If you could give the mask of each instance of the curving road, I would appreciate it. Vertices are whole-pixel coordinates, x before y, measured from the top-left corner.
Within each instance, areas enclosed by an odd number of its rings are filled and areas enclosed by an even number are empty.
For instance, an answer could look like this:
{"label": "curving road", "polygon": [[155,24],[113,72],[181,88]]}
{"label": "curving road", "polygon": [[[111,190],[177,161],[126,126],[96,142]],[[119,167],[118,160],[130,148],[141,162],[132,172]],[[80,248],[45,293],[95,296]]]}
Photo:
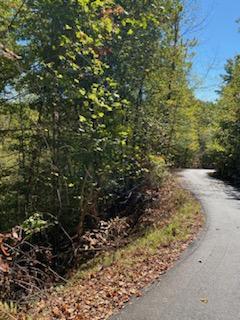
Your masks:
{"label": "curving road", "polygon": [[132,301],[121,313],[113,318],[113,320],[240,320],[240,193],[232,187],[224,183],[209,176],[209,170],[185,170],[181,172],[181,178],[186,187],[192,191],[200,200],[207,216],[207,221],[206,228],[202,235],[200,240],[187,250],[179,263],[144,293],[143,297]]}

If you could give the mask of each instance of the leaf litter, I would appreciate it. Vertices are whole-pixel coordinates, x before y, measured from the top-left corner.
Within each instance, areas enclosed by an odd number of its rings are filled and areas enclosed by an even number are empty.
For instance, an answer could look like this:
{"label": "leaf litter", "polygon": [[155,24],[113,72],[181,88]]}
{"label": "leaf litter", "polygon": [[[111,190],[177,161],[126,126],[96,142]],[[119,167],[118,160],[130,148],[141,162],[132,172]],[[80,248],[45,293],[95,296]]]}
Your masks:
{"label": "leaf litter", "polygon": [[[133,296],[138,298],[142,296],[142,289],[148,286],[158,279],[168,270],[173,266],[175,261],[178,260],[181,254],[194,239],[203,225],[203,217],[197,204],[191,208],[196,211],[188,216],[182,215],[182,217],[178,218],[181,224],[177,229],[172,227],[173,220],[179,213],[179,208],[184,205],[184,201],[197,202],[191,196],[184,191],[185,194],[182,200],[182,195],[176,197],[171,189],[174,187],[172,185],[161,190],[158,198],[161,199],[158,204],[146,211],[146,215],[141,216],[139,230],[146,226],[150,226],[156,230],[163,228],[167,229],[166,234],[169,235],[152,248],[151,235],[151,231],[149,232],[150,240],[144,241],[141,240],[147,237],[146,234],[135,240],[134,245],[130,245],[105,255],[103,259],[99,259],[97,265],[91,269],[82,273],[80,276],[76,273],[66,286],[53,289],[52,292],[42,296],[39,300],[32,305],[30,304],[25,311],[19,313],[17,319],[22,320],[26,320],[26,313],[35,319],[40,320],[64,319],[73,320],[106,320],[115,313],[126,305]],[[179,188],[175,186],[175,193],[179,193]],[[106,264],[106,257],[110,259]],[[181,236],[177,235],[182,232]]]}

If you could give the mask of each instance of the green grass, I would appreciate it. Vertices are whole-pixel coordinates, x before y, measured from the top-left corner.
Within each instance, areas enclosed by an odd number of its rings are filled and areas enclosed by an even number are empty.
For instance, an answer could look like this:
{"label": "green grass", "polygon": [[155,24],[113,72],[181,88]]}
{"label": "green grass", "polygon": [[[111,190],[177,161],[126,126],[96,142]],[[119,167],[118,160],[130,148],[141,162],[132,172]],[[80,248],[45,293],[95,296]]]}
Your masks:
{"label": "green grass", "polygon": [[[127,245],[117,250],[106,253],[99,257],[95,258],[83,266],[81,266],[74,276],[70,279],[66,285],[61,285],[55,288],[55,294],[59,297],[63,297],[70,292],[78,292],[78,286],[84,284],[83,280],[86,279],[86,288],[88,285],[88,279],[96,276],[101,269],[102,275],[110,271],[104,271],[104,268],[109,268],[114,271],[115,275],[119,274],[120,280],[122,272],[128,283],[135,280],[135,274],[139,267],[144,266],[145,261],[147,261],[150,273],[152,263],[158,258],[164,262],[164,250],[167,250],[167,255],[171,254],[171,250],[176,251],[172,253],[177,258],[183,249],[181,244],[187,243],[192,239],[192,235],[198,231],[199,227],[203,221],[200,204],[186,191],[176,188],[172,195],[175,210],[172,215],[166,217],[164,221],[159,221],[159,227],[149,228],[144,234],[133,240]],[[0,305],[0,319],[8,320],[9,319],[18,319],[16,312],[15,306]],[[51,309],[51,293],[49,299],[49,305],[45,307]],[[27,320],[31,319],[30,315],[25,315]],[[170,261],[169,267],[172,265]],[[163,257],[161,255],[163,251]]]}
{"label": "green grass", "polygon": [[[188,240],[192,232],[192,227],[201,213],[201,207],[198,201],[192,197],[188,191],[177,189],[175,194],[178,205],[175,214],[173,214],[167,222],[167,224],[162,227],[157,227],[146,230],[145,234],[126,246],[113,252],[106,253],[100,257],[94,259],[84,266],[82,266],[69,283],[70,286],[73,281],[77,281],[86,277],[90,273],[96,272],[102,267],[108,267],[115,263],[128,266],[135,263],[135,259],[139,259],[139,252],[141,252],[141,259],[144,259],[144,255],[155,255],[161,246],[169,246],[173,243],[178,242],[183,242]],[[203,223],[203,217],[201,217],[202,221]]]}

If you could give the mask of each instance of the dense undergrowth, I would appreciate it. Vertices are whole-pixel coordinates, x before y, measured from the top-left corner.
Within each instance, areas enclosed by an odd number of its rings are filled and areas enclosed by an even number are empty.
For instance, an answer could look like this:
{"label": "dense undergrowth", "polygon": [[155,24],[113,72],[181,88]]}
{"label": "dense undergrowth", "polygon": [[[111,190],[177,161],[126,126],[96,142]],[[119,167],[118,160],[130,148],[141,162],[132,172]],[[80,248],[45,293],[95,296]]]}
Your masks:
{"label": "dense undergrowth", "polygon": [[91,260],[100,252],[116,249],[127,244],[130,235],[142,225],[143,233],[146,228],[145,222],[141,220],[145,211],[153,201],[160,186],[166,186],[167,169],[179,167],[216,167],[221,176],[239,180],[239,57],[228,62],[219,101],[215,103],[202,102],[195,98],[189,79],[192,53],[196,40],[188,39],[186,31],[192,26],[191,1],[173,0],[134,1],[96,0],[57,0],[53,1],[27,0],[8,0],[0,4],[0,230],[0,287],[1,299],[21,302],[60,281],[77,266]]}
{"label": "dense undergrowth", "polygon": [[[0,28],[0,140],[0,246],[0,289],[2,299],[19,301],[60,280],[76,265],[90,259],[103,247],[114,246],[119,240],[119,236],[129,224],[134,228],[142,213],[153,197],[146,190],[153,190],[156,183],[164,178],[166,167],[186,165],[199,162],[198,152],[200,145],[199,132],[203,129],[199,125],[198,107],[200,103],[194,97],[188,82],[188,75],[191,67],[190,54],[194,41],[188,41],[183,33],[188,11],[181,0],[128,1],[100,0],[77,0],[34,1],[10,0],[0,4],[1,23]],[[189,117],[194,119],[189,126]]]}
{"label": "dense undergrowth", "polygon": [[[195,237],[203,223],[203,218],[200,205],[188,192],[181,189],[172,178],[168,178],[166,185],[155,191],[154,200],[144,211],[135,227],[128,225],[119,237],[118,245],[106,247],[94,258],[82,265],[71,274],[67,284],[43,292],[35,296],[36,302],[32,298],[32,303],[25,304],[25,311],[5,306],[1,306],[2,313],[6,313],[4,319],[8,319],[7,313],[11,315],[16,319],[27,319],[27,313],[30,319],[82,319],[89,320],[106,319],[125,304],[133,296],[140,296],[142,288],[148,285],[169,269],[178,258],[181,253]],[[118,220],[118,225],[125,225],[126,221],[122,218]]]}

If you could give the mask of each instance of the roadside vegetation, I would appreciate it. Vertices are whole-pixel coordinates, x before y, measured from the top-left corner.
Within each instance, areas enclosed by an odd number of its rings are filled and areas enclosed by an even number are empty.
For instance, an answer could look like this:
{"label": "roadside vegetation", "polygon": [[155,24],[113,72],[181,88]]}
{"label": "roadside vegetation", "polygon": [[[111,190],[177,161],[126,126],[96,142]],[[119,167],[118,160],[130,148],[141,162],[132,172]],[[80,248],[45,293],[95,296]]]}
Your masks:
{"label": "roadside vegetation", "polygon": [[240,181],[240,56],[238,55],[228,61],[225,68],[226,73],[223,76],[223,84],[220,93],[220,98],[218,102],[219,111],[218,124],[218,129],[216,133],[217,151],[215,156],[216,158],[216,167],[217,167],[219,176],[230,180],[239,185]]}
{"label": "roadside vegetation", "polygon": [[[124,218],[117,220],[118,226],[124,225],[124,231],[118,239],[118,246],[112,244],[105,248],[95,257],[79,268],[70,278],[67,284],[58,286],[38,294],[36,301],[25,303],[25,311],[19,311],[15,306],[3,305],[0,309],[4,320],[11,319],[10,315],[17,319],[73,319],[83,319],[88,320],[107,319],[121,308],[133,297],[140,297],[142,293],[141,289],[149,285],[167,271],[171,267],[192,240],[196,237],[204,222],[199,203],[186,191],[181,188],[173,177],[168,176],[165,187],[161,187],[155,195],[155,199],[147,209],[143,212],[140,220],[132,229],[130,225],[126,226]],[[120,247],[119,242],[123,242]]]}
{"label": "roadside vegetation", "polygon": [[[190,238],[196,211],[195,204],[186,198],[178,208],[175,202],[174,187],[167,177],[171,168],[186,167],[216,167],[221,175],[234,178],[239,177],[239,58],[229,61],[220,100],[216,103],[203,102],[196,99],[189,80],[192,54],[196,41],[187,39],[185,30],[189,20],[188,1],[176,0],[133,1],[95,0],[8,0],[0,4],[0,222],[0,293],[3,303],[11,301],[23,306],[30,296],[34,298],[57,283],[64,283],[74,270],[81,268],[109,250],[110,256],[103,255],[112,269],[112,249],[120,264],[124,265],[125,255],[134,261],[138,247],[151,259],[157,259],[161,245],[172,246],[176,239],[180,246],[176,251],[181,252],[181,243],[187,243]],[[173,207],[179,213],[167,219],[151,216],[153,220],[148,226],[144,221],[145,214],[159,196],[161,187],[169,192],[166,214],[171,214]],[[185,223],[188,219],[193,224],[188,228]],[[158,225],[158,229],[153,229],[154,223]]]}

